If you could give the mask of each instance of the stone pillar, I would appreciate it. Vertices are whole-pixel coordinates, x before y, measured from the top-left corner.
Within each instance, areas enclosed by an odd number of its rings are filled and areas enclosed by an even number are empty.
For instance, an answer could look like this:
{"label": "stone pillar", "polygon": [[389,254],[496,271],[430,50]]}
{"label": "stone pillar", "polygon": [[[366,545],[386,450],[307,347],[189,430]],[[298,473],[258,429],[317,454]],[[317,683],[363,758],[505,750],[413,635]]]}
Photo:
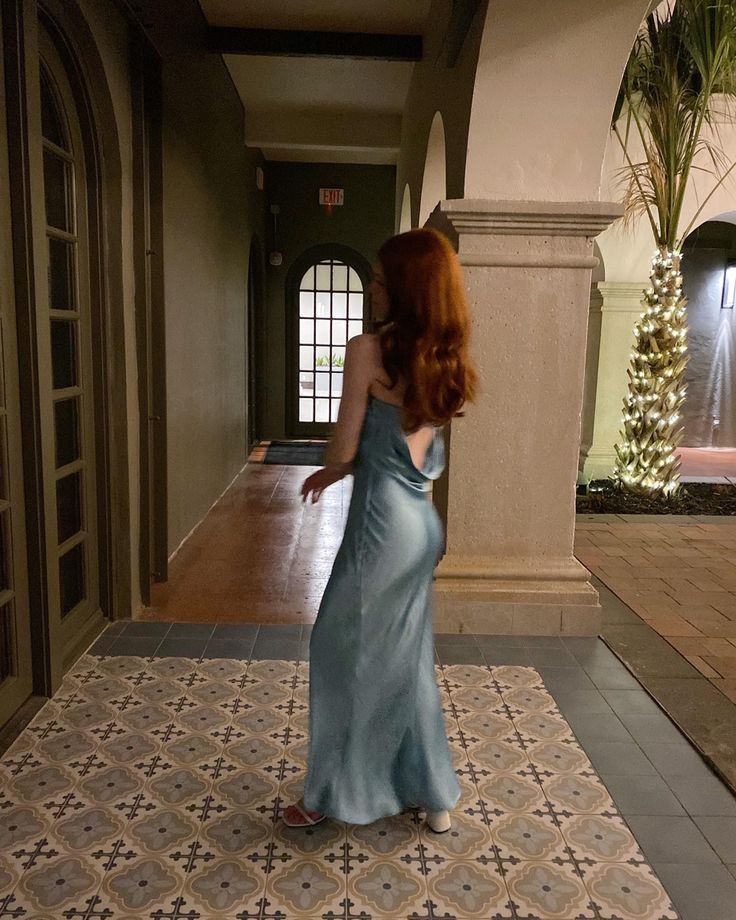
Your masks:
{"label": "stone pillar", "polygon": [[580,441],[582,397],[591,270],[597,261],[592,254],[592,240],[622,212],[619,206],[597,202],[556,202],[453,200],[441,202],[429,221],[454,239],[463,266],[472,314],[472,353],[480,374],[482,391],[463,417],[452,420],[447,509],[447,552],[436,571],[435,630],[455,632],[594,635],[599,629],[600,606],[586,569],[573,556],[576,479]]}
{"label": "stone pillar", "polygon": [[597,286],[600,315],[600,337],[597,379],[595,385],[595,398],[592,442],[584,460],[585,479],[603,479],[611,475],[616,457],[614,446],[620,438],[623,401],[627,391],[627,370],[634,341],[634,325],[642,311],[641,300],[649,282],[599,282]]}

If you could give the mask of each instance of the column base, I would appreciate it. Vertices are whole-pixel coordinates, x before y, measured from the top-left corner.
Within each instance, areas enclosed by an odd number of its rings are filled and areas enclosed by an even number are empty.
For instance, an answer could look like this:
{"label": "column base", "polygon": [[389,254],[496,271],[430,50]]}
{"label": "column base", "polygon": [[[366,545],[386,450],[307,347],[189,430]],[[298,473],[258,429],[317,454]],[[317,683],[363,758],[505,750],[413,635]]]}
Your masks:
{"label": "column base", "polygon": [[598,448],[594,446],[589,450],[584,463],[584,472],[586,480],[597,479],[606,479],[610,477],[613,471],[617,458],[614,450],[610,448]]}
{"label": "column base", "polygon": [[536,559],[494,559],[482,557],[445,557],[438,567],[434,596],[434,632],[455,633],[593,636],[599,633],[601,622],[601,611],[597,590],[590,584],[588,571],[576,559],[543,561]]}

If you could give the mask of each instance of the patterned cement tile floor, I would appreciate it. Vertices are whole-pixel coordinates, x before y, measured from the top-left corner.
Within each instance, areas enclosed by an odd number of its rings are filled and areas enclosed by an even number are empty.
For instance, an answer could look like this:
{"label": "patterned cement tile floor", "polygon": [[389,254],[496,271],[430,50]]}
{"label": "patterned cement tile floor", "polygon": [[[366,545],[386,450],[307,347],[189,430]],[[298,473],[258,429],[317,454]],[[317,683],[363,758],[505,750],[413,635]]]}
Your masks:
{"label": "patterned cement tile floor", "polygon": [[[278,818],[284,803],[299,795],[307,750],[308,661],[275,657],[280,639],[269,637],[273,650],[268,657],[204,657],[213,639],[205,637],[192,657],[166,657],[163,637],[146,657],[114,652],[141,631],[139,623],[113,629],[108,654],[84,656],[66,677],[62,687],[0,761],[0,917],[83,919],[149,917],[161,920],[333,918],[509,918],[529,920],[598,918],[650,920],[678,917],[650,864],[676,899],[682,920],[732,918],[736,884],[717,855],[733,844],[734,802],[703,782],[713,778],[663,716],[647,711],[641,693],[626,682],[627,673],[598,640],[515,637],[437,636],[437,671],[454,759],[463,790],[450,835],[432,835],[414,811],[363,827],[329,821],[309,830],[287,830]],[[668,790],[657,771],[675,777],[677,761],[684,763],[685,794]],[[683,807],[700,795],[693,822]],[[653,743],[638,748],[633,737],[649,737]],[[721,819],[701,824],[703,812]]]}

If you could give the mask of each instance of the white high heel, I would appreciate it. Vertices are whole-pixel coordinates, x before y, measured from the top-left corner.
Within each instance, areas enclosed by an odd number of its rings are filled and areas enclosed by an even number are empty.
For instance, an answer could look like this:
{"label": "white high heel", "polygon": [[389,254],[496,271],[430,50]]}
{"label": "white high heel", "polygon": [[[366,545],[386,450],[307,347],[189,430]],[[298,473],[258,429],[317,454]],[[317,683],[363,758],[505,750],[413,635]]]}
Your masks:
{"label": "white high heel", "polygon": [[441,811],[427,811],[426,816],[426,821],[430,829],[436,833],[444,833],[450,830],[451,824],[450,813],[446,810]]}

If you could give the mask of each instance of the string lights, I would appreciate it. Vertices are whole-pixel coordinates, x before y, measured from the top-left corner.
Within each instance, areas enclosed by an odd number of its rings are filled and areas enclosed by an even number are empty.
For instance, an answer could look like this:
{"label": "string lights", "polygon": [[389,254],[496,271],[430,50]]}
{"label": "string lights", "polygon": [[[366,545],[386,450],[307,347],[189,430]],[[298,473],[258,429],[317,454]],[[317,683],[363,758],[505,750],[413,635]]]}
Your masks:
{"label": "string lights", "polygon": [[680,411],[687,389],[681,381],[688,359],[686,355],[686,300],[683,295],[680,268],[682,253],[662,247],[652,259],[651,286],[645,290],[642,305],[644,309],[634,327],[635,342],[628,374],[629,384],[622,417],[621,443],[616,445],[617,462],[612,475],[613,483],[639,494],[673,496],[679,488],[679,458],[674,451],[682,439],[684,428],[675,428],[682,417]]}

